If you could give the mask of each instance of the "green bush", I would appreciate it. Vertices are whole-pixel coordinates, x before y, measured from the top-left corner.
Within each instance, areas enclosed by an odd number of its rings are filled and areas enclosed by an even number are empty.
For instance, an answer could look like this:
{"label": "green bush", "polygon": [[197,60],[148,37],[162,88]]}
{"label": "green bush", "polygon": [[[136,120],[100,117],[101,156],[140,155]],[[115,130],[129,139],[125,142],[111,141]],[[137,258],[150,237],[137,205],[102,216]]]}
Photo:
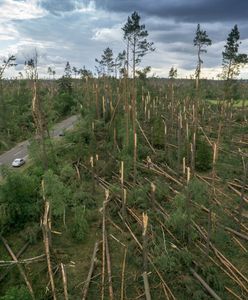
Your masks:
{"label": "green bush", "polygon": [[37,190],[37,178],[26,175],[22,173],[10,172],[7,176],[5,181],[0,190],[0,231],[14,227],[19,227],[28,221],[33,220],[39,216],[39,204],[37,200],[38,195]]}
{"label": "green bush", "polygon": [[195,166],[197,171],[206,171],[211,169],[212,165],[212,157],[211,148],[207,142],[206,143],[205,139],[199,138],[196,142],[196,157]]}
{"label": "green bush", "polygon": [[72,236],[76,241],[83,241],[86,235],[88,230],[87,213],[85,207],[86,206],[79,206],[74,208],[74,217],[73,222],[70,229]]}
{"label": "green bush", "polygon": [[20,286],[18,287],[13,287],[9,288],[5,295],[1,297],[0,296],[0,300],[30,300],[32,299],[26,287],[24,286]]}

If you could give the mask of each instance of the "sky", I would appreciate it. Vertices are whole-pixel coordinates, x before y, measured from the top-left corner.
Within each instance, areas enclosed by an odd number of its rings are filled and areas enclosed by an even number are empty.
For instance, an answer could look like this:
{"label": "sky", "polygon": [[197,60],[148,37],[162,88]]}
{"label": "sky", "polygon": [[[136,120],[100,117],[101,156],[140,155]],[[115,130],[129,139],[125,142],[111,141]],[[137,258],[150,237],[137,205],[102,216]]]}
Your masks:
{"label": "sky", "polygon": [[[204,62],[203,66],[202,77],[215,78],[221,73],[222,53],[228,35],[236,23],[240,31],[240,53],[248,53],[248,0],[127,0],[0,0],[0,59],[2,60],[9,55],[15,55],[17,66],[6,72],[5,76],[17,76],[20,71],[25,75],[24,68],[24,62],[31,57],[36,49],[39,55],[38,61],[40,77],[48,77],[47,70],[49,66],[55,69],[57,78],[62,75],[67,61],[77,68],[85,67],[95,73],[95,58],[100,58],[105,48],[110,47],[116,56],[120,52],[125,49],[122,28],[133,11],[137,11],[141,17],[141,23],[145,25],[149,35],[148,40],[154,42],[156,51],[145,56],[140,67],[152,66],[152,75],[166,78],[172,66],[178,69],[178,78],[193,76],[197,60],[197,52],[193,44],[197,24],[200,23],[202,29],[207,31],[207,33],[212,40],[212,46],[207,48],[207,52],[202,57]],[[241,72],[240,78],[248,78],[248,65]]]}

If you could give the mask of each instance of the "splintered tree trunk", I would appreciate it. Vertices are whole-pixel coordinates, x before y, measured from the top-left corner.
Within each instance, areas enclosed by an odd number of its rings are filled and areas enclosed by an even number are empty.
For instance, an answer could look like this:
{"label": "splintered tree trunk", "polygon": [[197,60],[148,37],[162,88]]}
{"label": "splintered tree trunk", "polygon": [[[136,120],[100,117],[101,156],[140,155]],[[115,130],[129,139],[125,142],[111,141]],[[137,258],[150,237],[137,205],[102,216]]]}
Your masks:
{"label": "splintered tree trunk", "polygon": [[99,243],[100,242],[96,241],[93,252],[91,260],[90,268],[88,274],[87,279],[85,283],[85,285],[83,289],[83,293],[82,300],[86,300],[87,295],[89,286],[90,284],[91,279],[94,269],[96,258],[97,250],[98,252]]}
{"label": "splintered tree trunk", "polygon": [[109,190],[105,190],[105,199],[103,200],[102,217],[102,273],[101,292],[101,299],[104,300],[105,281],[105,269],[106,245],[106,208],[107,202],[109,198]]}
{"label": "splintered tree trunk", "polygon": [[211,198],[209,202],[208,222],[207,237],[207,241],[206,254],[209,255],[210,247],[210,243],[212,231],[212,200],[215,196],[215,169],[217,153],[217,146],[215,142],[213,145],[213,154],[212,171],[212,183],[211,194]]}
{"label": "splintered tree trunk", "polygon": [[187,220],[186,227],[187,243],[190,244],[191,240],[191,228],[190,230],[191,222],[191,206],[190,201],[191,203],[191,197],[190,192],[188,187],[190,179],[190,169],[191,168],[187,167],[187,186],[186,203],[186,210]]}
{"label": "splintered tree trunk", "polygon": [[178,120],[178,128],[177,132],[178,136],[178,145],[177,162],[177,169],[178,173],[179,173],[181,169],[180,165],[181,167],[181,147],[182,141],[181,143],[182,122],[182,117],[180,113]]}
{"label": "splintered tree trunk", "polygon": [[125,188],[124,187],[124,163],[122,160],[121,162],[120,176],[121,188],[122,205],[121,211],[122,209],[122,216],[125,223],[126,215],[126,201],[127,193]]}
{"label": "splintered tree trunk", "polygon": [[136,182],[137,172],[137,135],[135,131],[134,138],[134,148],[133,163],[134,173],[134,177],[133,181]]}
{"label": "splintered tree trunk", "polygon": [[95,98],[96,112],[96,116],[98,120],[100,118],[99,105],[99,100],[98,96],[99,98],[98,91],[98,86],[99,85],[95,84]]}
{"label": "splintered tree trunk", "polygon": [[106,252],[107,268],[108,277],[109,291],[109,299],[112,300],[114,299],[113,287],[112,283],[112,279],[111,264],[109,248],[107,234],[105,236]]}
{"label": "splintered tree trunk", "polygon": [[239,229],[241,232],[242,216],[243,212],[244,198],[246,182],[247,182],[248,164],[246,163],[245,162],[244,158],[242,155],[243,171],[243,180],[241,194],[239,208],[239,218],[238,216],[239,224]]}
{"label": "splintered tree trunk", "polygon": [[45,198],[44,181],[42,181],[42,189],[44,204],[44,213],[42,222],[43,240],[45,248],[45,252],[47,260],[48,272],[50,280],[52,292],[53,300],[57,300],[56,296],[55,285],[53,275],[51,260],[50,253],[49,234],[50,229],[49,224],[48,217],[49,219],[49,213],[50,207],[49,203]]}
{"label": "splintered tree trunk", "polygon": [[47,128],[46,124],[45,124],[41,109],[39,98],[37,95],[37,83],[36,78],[33,83],[33,93],[32,106],[32,110],[34,122],[35,123],[38,136],[41,141],[42,153],[42,160],[45,171],[48,167],[48,157],[46,148],[45,135],[45,131]]}
{"label": "splintered tree trunk", "polygon": [[95,186],[95,171],[94,162],[94,158],[92,155],[90,158],[91,171],[92,179],[92,193],[94,194],[96,189]]}
{"label": "splintered tree trunk", "polygon": [[156,185],[153,183],[151,183],[151,194],[152,208],[155,209],[155,197]]}
{"label": "splintered tree trunk", "polygon": [[61,263],[60,267],[61,265],[62,279],[63,283],[64,295],[65,300],[66,300],[70,299],[68,298],[67,283],[67,278],[65,269],[63,263]]}
{"label": "splintered tree trunk", "polygon": [[124,292],[125,278],[125,274],[126,262],[127,248],[125,248],[124,252],[124,256],[122,264],[122,270],[121,285],[121,300],[124,300]]}
{"label": "splintered tree trunk", "polygon": [[142,234],[143,242],[142,248],[143,250],[143,275],[142,273],[144,284],[145,290],[146,300],[151,300],[150,290],[148,278],[147,274],[148,266],[148,262],[147,243],[147,234],[148,218],[147,214],[144,214],[143,212],[143,230]]}

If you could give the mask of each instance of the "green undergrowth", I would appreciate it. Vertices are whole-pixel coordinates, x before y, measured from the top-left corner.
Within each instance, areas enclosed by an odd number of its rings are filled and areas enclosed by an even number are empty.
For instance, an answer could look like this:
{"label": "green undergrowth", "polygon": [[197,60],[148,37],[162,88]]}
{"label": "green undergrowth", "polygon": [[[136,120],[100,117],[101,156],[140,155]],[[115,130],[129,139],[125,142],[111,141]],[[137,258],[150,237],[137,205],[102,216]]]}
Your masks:
{"label": "green undergrowth", "polygon": [[[134,181],[133,156],[133,130],[129,128],[129,138],[127,147],[125,120],[120,107],[115,108],[118,113],[111,121],[111,110],[99,111],[100,117],[97,121],[95,109],[88,104],[80,108],[81,118],[72,131],[66,132],[64,138],[45,141],[46,158],[38,141],[31,141],[30,150],[31,164],[24,170],[18,173],[11,170],[4,170],[0,193],[0,233],[8,242],[14,253],[18,253],[25,243],[30,242],[27,250],[21,255],[20,260],[45,254],[42,237],[41,218],[44,212],[44,200],[48,200],[50,205],[52,237],[51,258],[55,281],[57,299],[64,299],[60,263],[64,264],[67,277],[69,299],[82,299],[82,292],[89,269],[95,242],[99,242],[93,275],[88,294],[88,300],[100,299],[102,286],[102,211],[106,189],[109,189],[109,197],[106,203],[106,226],[111,264],[114,299],[120,299],[124,255],[126,251],[124,299],[144,299],[142,239],[142,224],[143,212],[148,215],[147,241],[148,263],[148,276],[152,299],[166,299],[162,282],[163,279],[177,299],[210,299],[210,296],[192,274],[192,269],[196,271],[218,295],[222,299],[232,300],[233,296],[228,293],[226,287],[231,288],[234,293],[241,296],[243,292],[222,270],[222,264],[211,247],[207,254],[207,240],[196,228],[200,228],[206,237],[209,228],[210,242],[246,276],[248,276],[246,265],[247,253],[244,249],[248,247],[247,241],[236,237],[226,230],[226,226],[239,231],[239,225],[237,220],[240,198],[227,188],[228,181],[238,178],[242,180],[242,162],[239,156],[231,155],[229,149],[237,150],[235,145],[229,146],[230,137],[225,129],[216,166],[215,186],[212,186],[212,149],[202,133],[197,132],[196,147],[196,172],[187,181],[181,165],[183,157],[187,157],[189,148],[187,143],[177,143],[176,127],[170,126],[168,135],[169,143],[164,145],[163,126],[158,113],[149,120],[141,117],[141,124],[150,145],[140,130],[137,130],[137,177]],[[33,287],[36,299],[52,299],[45,257],[38,261],[22,265]],[[16,266],[12,266],[6,277],[0,283],[0,299],[30,299],[24,282]],[[123,217],[121,200],[123,196],[120,183],[120,161],[124,161],[124,185],[127,195],[127,208]],[[3,244],[0,242],[0,261],[11,260]],[[106,264],[104,282],[104,299],[109,299],[107,266]],[[143,112],[141,93],[138,99],[138,118]],[[243,134],[238,125],[230,130],[234,136]],[[168,100],[161,87],[161,96],[164,102]],[[211,209],[211,225],[208,221],[208,209]],[[99,91],[104,91],[103,85],[99,85]],[[210,138],[216,139],[216,130]],[[0,266],[1,271],[6,272],[6,267]],[[127,122],[132,123],[131,113]],[[190,166],[190,159],[186,160],[186,165]],[[117,95],[113,93],[113,102]],[[183,105],[183,98],[178,106]],[[153,89],[152,98],[156,95]],[[247,219],[243,219],[246,227]]]}

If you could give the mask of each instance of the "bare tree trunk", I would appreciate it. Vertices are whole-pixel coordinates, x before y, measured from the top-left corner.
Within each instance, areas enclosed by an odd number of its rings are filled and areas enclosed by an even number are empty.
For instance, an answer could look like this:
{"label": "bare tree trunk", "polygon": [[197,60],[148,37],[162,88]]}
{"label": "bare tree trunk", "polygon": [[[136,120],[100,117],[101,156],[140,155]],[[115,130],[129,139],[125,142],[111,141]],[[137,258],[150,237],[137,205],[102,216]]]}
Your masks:
{"label": "bare tree trunk", "polygon": [[122,275],[121,279],[122,277],[121,282],[121,300],[124,300],[124,292],[125,276],[125,272],[126,262],[127,248],[125,248],[123,261],[122,266]]}
{"label": "bare tree trunk", "polygon": [[238,221],[239,219],[239,230],[241,231],[242,218],[243,210],[244,200],[245,188],[247,180],[247,175],[248,171],[247,170],[248,166],[247,162],[246,164],[244,158],[242,155],[243,173],[243,180],[241,194],[239,207],[238,211],[239,211]]}
{"label": "bare tree trunk", "polygon": [[88,274],[87,279],[84,286],[83,291],[83,293],[82,300],[86,300],[87,295],[89,286],[93,272],[95,264],[97,251],[98,251],[98,249],[99,245],[98,240],[95,244],[91,260],[90,268]]}
{"label": "bare tree trunk", "polygon": [[104,300],[105,281],[105,265],[106,247],[106,221],[106,208],[107,202],[109,198],[109,190],[105,190],[105,200],[103,200],[102,217],[102,273],[101,292],[101,299]]}
{"label": "bare tree trunk", "polygon": [[148,278],[147,273],[148,268],[148,264],[147,245],[147,234],[148,218],[147,214],[144,214],[143,212],[143,231],[142,233],[143,243],[142,247],[143,251],[143,275],[142,273],[144,284],[145,290],[146,300],[151,300],[150,290]]}
{"label": "bare tree trunk", "polygon": [[191,168],[187,167],[187,186],[186,203],[186,212],[187,218],[186,229],[187,239],[187,243],[190,244],[191,240],[191,228],[190,230],[191,224],[191,196],[188,185],[189,185],[190,177],[190,169]]}
{"label": "bare tree trunk", "polygon": [[193,275],[201,284],[208,292],[213,298],[217,300],[221,300],[221,299],[208,284],[204,281],[200,275],[195,272],[191,267],[190,270]]}
{"label": "bare tree trunk", "polygon": [[95,84],[95,98],[96,112],[96,116],[98,120],[100,118],[99,105],[99,101],[98,96],[99,98],[98,91],[98,86],[99,85]]}
{"label": "bare tree trunk", "polygon": [[112,278],[111,265],[110,254],[109,250],[107,234],[105,235],[106,251],[107,268],[108,275],[109,291],[109,299],[112,300],[114,299],[113,287],[112,282]]}
{"label": "bare tree trunk", "polygon": [[53,298],[54,300],[58,299],[56,297],[55,286],[52,269],[50,254],[49,235],[50,227],[49,229],[48,219],[50,207],[49,202],[45,199],[44,186],[44,181],[42,181],[42,188],[44,204],[45,210],[44,208],[44,213],[42,222],[43,240],[45,248],[45,252],[47,260],[48,272],[50,280]]}
{"label": "bare tree trunk", "polygon": [[66,300],[70,299],[68,298],[67,283],[67,279],[66,274],[63,263],[61,263],[62,280],[63,282],[64,296],[65,300]]}

